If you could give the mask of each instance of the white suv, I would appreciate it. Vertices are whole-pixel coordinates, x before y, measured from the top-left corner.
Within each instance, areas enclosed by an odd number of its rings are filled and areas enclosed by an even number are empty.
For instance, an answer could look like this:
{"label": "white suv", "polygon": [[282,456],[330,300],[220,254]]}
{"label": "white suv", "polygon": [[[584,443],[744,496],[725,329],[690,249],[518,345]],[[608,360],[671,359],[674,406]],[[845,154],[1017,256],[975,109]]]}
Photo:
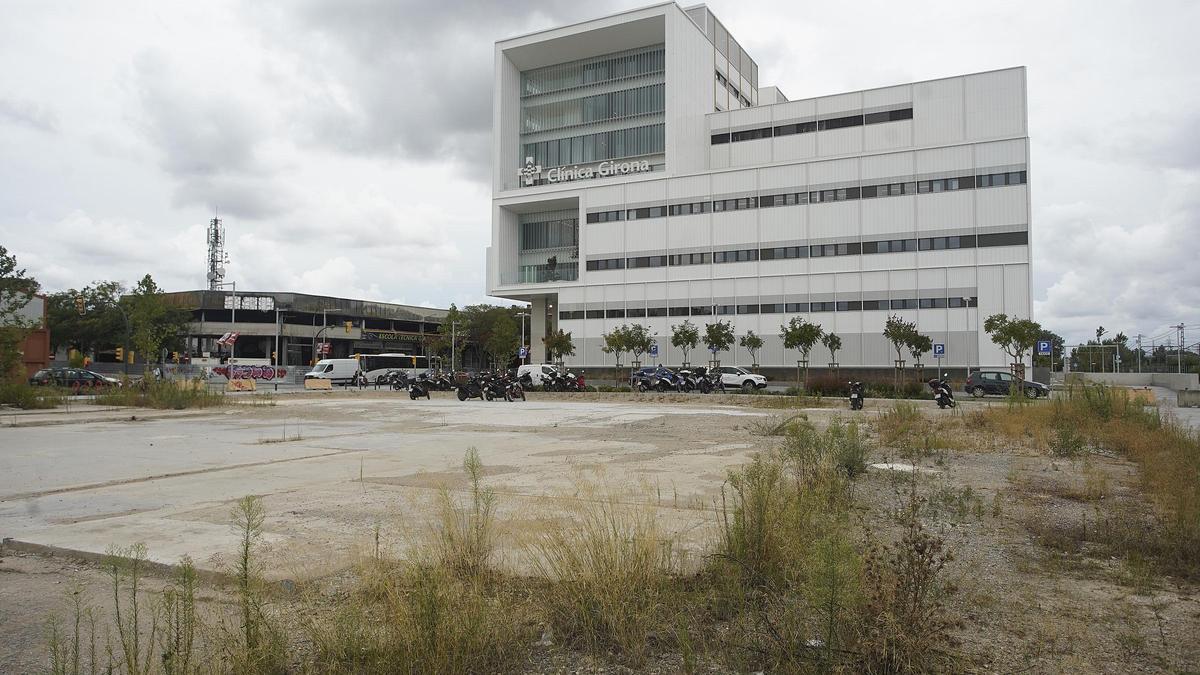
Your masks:
{"label": "white suv", "polygon": [[747,391],[752,390],[756,388],[761,389],[767,387],[767,381],[764,376],[753,373],[746,368],[738,367],[722,366],[717,369],[721,374],[722,382],[726,388],[733,387],[739,387]]}

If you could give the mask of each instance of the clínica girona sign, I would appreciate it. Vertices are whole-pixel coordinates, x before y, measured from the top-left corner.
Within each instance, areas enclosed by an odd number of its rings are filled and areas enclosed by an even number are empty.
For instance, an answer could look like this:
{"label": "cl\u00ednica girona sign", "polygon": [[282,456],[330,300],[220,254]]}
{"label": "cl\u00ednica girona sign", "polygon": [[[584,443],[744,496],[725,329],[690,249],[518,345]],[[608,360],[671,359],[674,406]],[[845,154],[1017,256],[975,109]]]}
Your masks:
{"label": "cl\u00ednica girona sign", "polygon": [[585,179],[599,178],[651,171],[651,166],[648,160],[640,160],[621,162],[606,160],[595,166],[554,167],[544,172],[542,166],[535,163],[533,157],[526,157],[524,167],[517,171],[518,178],[523,179],[525,186],[532,186],[536,181],[544,176],[548,183],[557,183]]}

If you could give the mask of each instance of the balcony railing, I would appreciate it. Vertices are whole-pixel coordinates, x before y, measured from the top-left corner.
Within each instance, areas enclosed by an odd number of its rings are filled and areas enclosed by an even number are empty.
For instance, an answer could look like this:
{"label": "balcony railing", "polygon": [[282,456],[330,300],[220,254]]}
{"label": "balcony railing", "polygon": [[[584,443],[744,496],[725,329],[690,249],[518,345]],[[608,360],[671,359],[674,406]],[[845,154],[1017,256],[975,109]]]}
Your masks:
{"label": "balcony railing", "polygon": [[539,265],[526,265],[520,266],[516,277],[510,277],[506,275],[502,282],[508,284],[514,283],[519,284],[548,283],[567,281],[576,281],[578,277],[578,264],[574,262],[565,262],[552,266],[543,264]]}

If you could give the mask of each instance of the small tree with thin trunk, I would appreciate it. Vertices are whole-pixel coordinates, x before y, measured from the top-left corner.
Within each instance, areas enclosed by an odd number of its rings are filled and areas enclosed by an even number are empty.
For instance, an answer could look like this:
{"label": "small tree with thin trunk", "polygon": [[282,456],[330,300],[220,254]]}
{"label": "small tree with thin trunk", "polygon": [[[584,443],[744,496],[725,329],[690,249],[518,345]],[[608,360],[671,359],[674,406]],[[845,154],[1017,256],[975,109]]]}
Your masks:
{"label": "small tree with thin trunk", "polygon": [[761,337],[755,334],[752,330],[748,330],[746,334],[740,338],[739,345],[746,349],[751,356],[752,366],[757,369],[758,366],[757,352],[763,347],[763,341]]}
{"label": "small tree with thin trunk", "polygon": [[[629,350],[628,329],[626,325],[622,325],[602,335],[604,344],[600,349],[605,353],[614,355],[615,359],[615,372],[619,372],[621,365],[621,360],[622,354]],[[614,378],[619,379],[619,374]]]}
{"label": "small tree with thin trunk", "polygon": [[[785,349],[795,349],[800,352],[804,366],[804,377],[803,386],[807,390],[807,378],[809,370],[809,353],[818,340],[822,340],[823,332],[818,325],[811,323],[800,317],[794,317],[786,324],[781,326],[781,331],[780,335]],[[798,362],[798,381],[800,375]]]}
{"label": "small tree with thin trunk", "polygon": [[641,355],[649,351],[654,342],[653,335],[648,327],[640,324],[633,324],[628,327],[627,340],[627,344],[628,350],[632,353],[635,362],[641,363]]}
{"label": "small tree with thin trunk", "polygon": [[[1020,382],[1022,373],[1016,366],[1023,363],[1025,354],[1032,350],[1043,330],[1040,324],[1029,319],[1011,319],[1002,313],[989,316],[984,322],[984,330],[991,335],[992,341],[1000,347],[1012,360],[1012,368],[1013,374]],[[1097,334],[1102,334],[1100,329]]]}
{"label": "small tree with thin trunk", "polygon": [[727,351],[733,346],[735,339],[731,322],[723,321],[718,321],[714,323],[706,324],[705,329],[704,343],[709,350],[713,355],[713,360],[719,364],[719,360],[715,355],[723,351]]}
{"label": "small tree with thin trunk", "polygon": [[671,345],[683,351],[683,364],[689,364],[689,352],[699,344],[699,328],[689,321],[685,321],[683,324],[672,326]]}
{"label": "small tree with thin trunk", "polygon": [[897,315],[892,315],[887,318],[883,335],[892,345],[896,353],[896,376],[895,380],[897,388],[902,375],[903,363],[902,349],[907,346],[916,332],[916,323],[906,321]]}
{"label": "small tree with thin trunk", "polygon": [[569,356],[574,355],[575,349],[571,333],[559,329],[548,334],[542,339],[547,352],[547,359],[554,363],[552,356],[556,356],[561,361],[564,356]]}
{"label": "small tree with thin trunk", "polygon": [[921,357],[932,350],[932,341],[930,337],[918,333],[914,330],[907,343],[907,347],[914,360],[914,366],[921,368]]}
{"label": "small tree with thin trunk", "polygon": [[837,334],[830,332],[824,334],[821,339],[822,344],[829,350],[831,361],[830,363],[831,367],[836,366],[837,362],[837,352],[842,348],[842,340]]}

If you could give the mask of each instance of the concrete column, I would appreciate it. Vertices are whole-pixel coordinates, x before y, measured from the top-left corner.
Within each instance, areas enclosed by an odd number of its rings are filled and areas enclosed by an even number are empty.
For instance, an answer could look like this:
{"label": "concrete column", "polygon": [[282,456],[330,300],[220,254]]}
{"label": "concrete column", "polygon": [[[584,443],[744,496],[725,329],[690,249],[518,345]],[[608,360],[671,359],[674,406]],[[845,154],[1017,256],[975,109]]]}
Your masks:
{"label": "concrete column", "polygon": [[546,296],[538,296],[531,301],[529,324],[530,364],[538,364],[546,362],[545,346],[542,340],[545,336],[547,328],[546,323],[547,300]]}

